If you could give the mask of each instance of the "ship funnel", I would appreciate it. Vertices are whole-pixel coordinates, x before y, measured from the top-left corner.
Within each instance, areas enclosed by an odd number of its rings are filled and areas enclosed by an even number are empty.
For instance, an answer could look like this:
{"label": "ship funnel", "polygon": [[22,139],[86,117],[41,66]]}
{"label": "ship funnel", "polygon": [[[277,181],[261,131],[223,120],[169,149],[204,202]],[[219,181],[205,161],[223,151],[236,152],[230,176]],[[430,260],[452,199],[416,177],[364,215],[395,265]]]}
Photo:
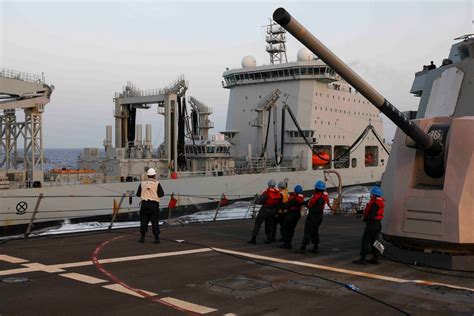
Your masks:
{"label": "ship funnel", "polygon": [[111,147],[112,145],[112,127],[111,125],[107,125],[106,128],[106,137],[104,141],[104,147],[107,148]]}
{"label": "ship funnel", "polygon": [[430,156],[438,156],[442,151],[442,145],[410,120],[397,109],[369,84],[349,67],[312,34],[283,8],[278,8],[273,15],[273,19],[284,28],[335,71],[383,113],[407,135],[412,138],[419,148],[423,150]]}
{"label": "ship funnel", "polygon": [[145,142],[145,146],[151,147],[152,137],[152,125],[150,124],[146,124],[146,131]]}
{"label": "ship funnel", "polygon": [[141,124],[137,124],[136,126],[136,130],[135,145],[139,146],[142,145],[142,126]]}

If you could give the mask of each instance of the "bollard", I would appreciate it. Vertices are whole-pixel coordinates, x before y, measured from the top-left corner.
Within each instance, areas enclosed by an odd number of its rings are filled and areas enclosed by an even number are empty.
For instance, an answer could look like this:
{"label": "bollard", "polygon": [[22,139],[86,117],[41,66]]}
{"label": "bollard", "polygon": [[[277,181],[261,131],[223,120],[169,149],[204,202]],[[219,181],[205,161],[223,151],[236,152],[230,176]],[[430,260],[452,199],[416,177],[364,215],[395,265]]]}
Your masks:
{"label": "bollard", "polygon": [[30,233],[33,226],[33,223],[36,217],[40,203],[43,198],[43,193],[40,193],[37,201],[29,224],[25,233],[24,238],[27,239]]}

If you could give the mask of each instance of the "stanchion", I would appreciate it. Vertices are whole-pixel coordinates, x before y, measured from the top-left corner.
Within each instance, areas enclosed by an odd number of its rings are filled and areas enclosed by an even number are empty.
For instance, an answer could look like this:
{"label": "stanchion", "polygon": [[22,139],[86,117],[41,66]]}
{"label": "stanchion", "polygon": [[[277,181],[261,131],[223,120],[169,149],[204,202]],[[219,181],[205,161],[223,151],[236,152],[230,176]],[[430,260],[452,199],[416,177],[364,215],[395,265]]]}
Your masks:
{"label": "stanchion", "polygon": [[221,198],[219,201],[216,211],[214,216],[213,221],[216,221],[218,214],[220,208],[222,203],[221,203],[225,197],[224,193],[222,193]]}
{"label": "stanchion", "polygon": [[26,239],[27,239],[31,232],[32,226],[33,228],[33,223],[36,217],[40,203],[43,198],[43,193],[40,193],[37,200],[33,213],[26,231],[24,237]]}
{"label": "stanchion", "polygon": [[110,231],[112,229],[113,223],[114,223],[116,218],[118,214],[122,204],[125,198],[129,194],[125,193],[124,193],[121,198],[117,207],[115,205],[115,198],[114,200],[113,215],[110,223],[108,227],[108,231]]}

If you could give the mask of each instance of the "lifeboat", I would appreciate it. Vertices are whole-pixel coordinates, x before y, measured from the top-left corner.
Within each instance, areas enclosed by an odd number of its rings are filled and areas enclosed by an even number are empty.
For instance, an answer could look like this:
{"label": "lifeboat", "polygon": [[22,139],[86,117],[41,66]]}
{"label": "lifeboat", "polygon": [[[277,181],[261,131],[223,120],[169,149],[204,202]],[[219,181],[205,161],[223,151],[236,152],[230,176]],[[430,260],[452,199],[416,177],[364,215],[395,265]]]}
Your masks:
{"label": "lifeboat", "polygon": [[323,152],[319,152],[318,155],[314,154],[312,156],[312,165],[315,166],[324,166],[328,164],[331,158],[329,153],[324,151]]}

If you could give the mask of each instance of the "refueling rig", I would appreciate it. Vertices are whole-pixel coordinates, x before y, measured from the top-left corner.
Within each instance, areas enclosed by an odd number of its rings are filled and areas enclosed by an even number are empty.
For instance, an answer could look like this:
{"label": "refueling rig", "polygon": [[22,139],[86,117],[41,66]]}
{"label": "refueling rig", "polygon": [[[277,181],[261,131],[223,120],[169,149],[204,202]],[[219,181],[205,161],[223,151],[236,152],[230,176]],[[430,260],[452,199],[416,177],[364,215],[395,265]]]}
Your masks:
{"label": "refueling rig", "polygon": [[[177,80],[164,89],[140,90],[129,81],[121,93],[116,93],[114,98],[115,106],[114,114],[115,122],[115,148],[112,144],[112,125],[106,126],[106,137],[104,141],[105,155],[101,155],[99,148],[86,148],[78,161],[78,167],[82,170],[96,170],[100,182],[126,182],[139,181],[147,169],[151,167],[155,168],[161,177],[174,177],[176,170],[181,173],[205,175],[208,173],[216,175],[230,175],[234,173],[234,160],[230,153],[231,144],[223,139],[209,138],[209,129],[214,126],[209,117],[213,110],[197,99],[190,97],[189,102],[192,111],[188,115],[185,95],[188,88],[188,82],[181,75]],[[157,105],[157,114],[164,116],[164,140],[155,153],[152,149],[152,124],[145,124],[145,139],[142,141],[142,124],[136,124],[137,109],[149,110],[153,105]]]}
{"label": "refueling rig", "polygon": [[382,179],[382,188],[385,194],[386,204],[386,212],[382,232],[385,240],[390,242],[387,255],[393,259],[408,263],[462,270],[474,270],[474,141],[472,137],[474,133],[474,89],[471,84],[474,80],[474,34],[455,38],[461,41],[453,45],[448,58],[444,60],[441,67],[428,67],[417,74],[410,92],[421,98],[418,110],[412,119],[403,114],[370,85],[350,68],[283,8],[278,8],[272,18],[334,70],[352,86],[363,95],[398,127],[385,173]]}

